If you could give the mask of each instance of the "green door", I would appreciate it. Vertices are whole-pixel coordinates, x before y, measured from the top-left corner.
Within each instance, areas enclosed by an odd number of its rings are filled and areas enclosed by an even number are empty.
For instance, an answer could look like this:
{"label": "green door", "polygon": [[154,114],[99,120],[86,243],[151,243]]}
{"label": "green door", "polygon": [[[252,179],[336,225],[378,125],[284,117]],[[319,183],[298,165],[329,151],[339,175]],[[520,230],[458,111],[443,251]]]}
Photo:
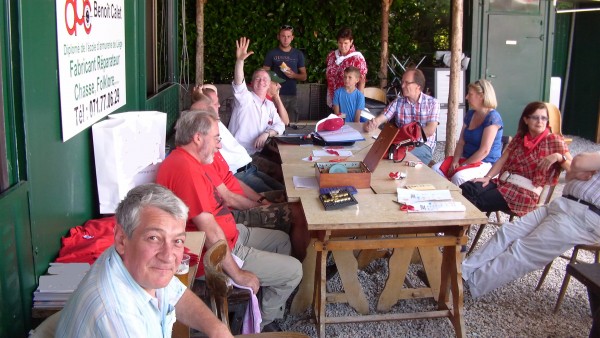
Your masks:
{"label": "green door", "polygon": [[485,0],[484,11],[487,15],[487,34],[481,34],[488,37],[482,43],[483,49],[482,72],[481,76],[491,81],[494,87],[498,101],[498,110],[501,114],[504,122],[506,135],[514,135],[517,129],[520,114],[527,103],[538,100],[543,100],[545,96],[547,53],[547,25],[545,15],[548,5],[546,1],[502,1],[513,5],[498,6],[499,1],[490,3]]}

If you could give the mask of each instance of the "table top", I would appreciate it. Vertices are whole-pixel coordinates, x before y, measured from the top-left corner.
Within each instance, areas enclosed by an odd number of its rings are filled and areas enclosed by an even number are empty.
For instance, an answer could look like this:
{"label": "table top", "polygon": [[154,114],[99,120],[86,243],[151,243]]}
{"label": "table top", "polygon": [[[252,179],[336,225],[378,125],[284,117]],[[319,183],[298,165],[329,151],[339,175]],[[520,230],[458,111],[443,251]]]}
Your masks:
{"label": "table top", "polygon": [[[308,163],[302,159],[311,155],[313,150],[321,150],[323,146],[305,145],[297,145],[281,144],[281,142],[278,146],[282,162],[286,164],[295,164]],[[364,141],[357,141],[354,146],[348,147],[349,148],[353,148],[353,156],[347,159],[349,161],[362,161],[368,152],[368,148],[375,140],[372,136],[377,136],[381,130],[377,129],[369,133],[367,133],[362,131],[362,123],[346,123],[360,132],[366,140]],[[339,158],[332,156],[322,157],[321,160],[325,162],[329,160]]]}
{"label": "table top", "polygon": [[[293,176],[310,177],[315,177],[314,163],[301,160],[312,154],[313,150],[323,148],[319,146],[278,145],[283,163],[282,168],[287,193],[289,201],[300,201],[305,211],[309,231],[384,228],[442,227],[452,225],[463,225],[484,223],[487,219],[484,214],[462,196],[459,188],[424,164],[418,167],[411,167],[406,165],[406,161],[417,161],[417,158],[408,153],[405,162],[396,163],[383,159],[371,175],[371,189],[359,189],[358,194],[354,195],[359,204],[342,209],[325,211],[323,206],[318,197],[319,193],[318,189],[295,188],[293,182]],[[450,190],[454,200],[463,203],[466,207],[466,212],[455,212],[407,213],[399,210],[399,205],[394,202],[397,188],[415,184],[431,184],[437,189],[446,189]],[[365,141],[356,142],[355,147],[364,151],[355,152],[347,161],[360,161],[367,155],[369,146],[375,141],[369,134],[364,132]],[[406,171],[407,177],[401,180],[394,180],[389,177],[389,172]],[[321,158],[318,162],[326,162],[339,157],[331,156]],[[362,130],[359,123],[350,123],[356,130]],[[371,134],[378,134],[378,130]]]}
{"label": "table top", "polygon": [[400,205],[395,202],[396,197],[389,194],[371,194],[359,193],[354,196],[359,204],[341,209],[326,211],[317,196],[302,196],[301,201],[304,209],[311,212],[305,212],[309,231],[328,230],[369,229],[403,229],[408,233],[413,231],[417,228],[427,227],[432,228],[458,225],[483,224],[487,219],[483,213],[470,203],[457,191],[450,192],[454,200],[462,203],[467,207],[465,212],[441,212],[409,213],[400,210]]}

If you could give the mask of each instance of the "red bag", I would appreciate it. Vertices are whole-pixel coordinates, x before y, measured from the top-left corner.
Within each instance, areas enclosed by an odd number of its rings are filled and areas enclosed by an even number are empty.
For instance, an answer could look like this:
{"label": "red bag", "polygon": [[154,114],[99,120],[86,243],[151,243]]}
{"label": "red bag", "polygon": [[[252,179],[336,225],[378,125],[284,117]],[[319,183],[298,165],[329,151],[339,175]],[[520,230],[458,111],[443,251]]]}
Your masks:
{"label": "red bag", "polygon": [[422,127],[419,122],[414,122],[401,126],[398,130],[398,132],[388,151],[388,158],[396,162],[400,162],[404,160],[407,152],[412,150],[416,147],[423,145],[427,140],[426,136]]}

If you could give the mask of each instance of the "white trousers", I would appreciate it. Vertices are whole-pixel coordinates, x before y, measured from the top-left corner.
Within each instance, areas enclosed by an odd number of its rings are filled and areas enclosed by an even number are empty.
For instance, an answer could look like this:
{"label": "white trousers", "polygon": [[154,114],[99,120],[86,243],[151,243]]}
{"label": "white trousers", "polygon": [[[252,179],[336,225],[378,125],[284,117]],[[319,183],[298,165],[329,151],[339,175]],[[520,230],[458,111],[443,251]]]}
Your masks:
{"label": "white trousers", "polygon": [[560,196],[547,206],[543,206],[529,213],[512,223],[505,223],[487,243],[465,260],[462,265],[462,274],[468,285],[473,297],[479,297],[530,272],[538,269],[544,266],[561,254],[578,244],[595,244],[600,242],[600,216],[589,210],[587,206]]}
{"label": "white trousers", "polygon": [[[450,181],[457,186],[459,186],[465,182],[475,178],[480,178],[487,174],[492,166],[492,164],[487,162],[482,162],[481,166],[461,170],[456,173],[451,177]],[[432,168],[435,172],[444,177],[446,177],[440,169],[439,169],[443,161],[435,164]]]}

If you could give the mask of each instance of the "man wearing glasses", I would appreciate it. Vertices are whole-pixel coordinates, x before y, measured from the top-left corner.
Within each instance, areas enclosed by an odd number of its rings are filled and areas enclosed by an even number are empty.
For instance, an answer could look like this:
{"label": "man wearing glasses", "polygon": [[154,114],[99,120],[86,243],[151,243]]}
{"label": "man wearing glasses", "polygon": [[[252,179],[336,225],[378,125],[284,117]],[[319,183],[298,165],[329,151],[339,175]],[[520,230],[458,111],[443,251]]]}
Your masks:
{"label": "man wearing glasses", "polygon": [[370,121],[363,124],[364,130],[368,132],[373,130],[381,124],[390,120],[394,119],[395,124],[399,127],[412,122],[419,122],[423,129],[427,138],[427,142],[421,146],[415,148],[410,152],[421,160],[426,165],[430,163],[436,142],[436,129],[439,123],[439,110],[440,106],[437,100],[433,97],[422,92],[425,87],[425,78],[421,70],[417,69],[409,69],[403,74],[401,86],[403,94],[387,106],[383,113]]}
{"label": "man wearing glasses", "polygon": [[[228,205],[215,186],[214,178],[206,171],[206,166],[212,164],[218,151],[221,147],[221,140],[218,124],[218,115],[212,111],[190,111],[181,115],[175,126],[175,141],[177,148],[173,150],[160,166],[155,182],[168,188],[189,207],[186,230],[190,231],[199,230],[205,232],[206,238],[205,248],[208,249],[220,240],[226,240],[229,248],[222,263],[223,270],[237,284],[250,287],[255,294],[262,288],[261,310],[262,320],[261,326],[263,331],[277,331],[281,329],[272,321],[283,316],[285,302],[302,278],[302,266],[298,260],[289,256],[291,249],[289,236],[281,231],[248,227],[242,224],[237,224]],[[197,276],[204,275],[204,267],[200,263]],[[242,261],[239,266],[233,255]]]}
{"label": "man wearing glasses", "polygon": [[278,47],[269,51],[266,56],[264,62],[263,69],[268,70],[272,70],[280,77],[286,81],[281,84],[280,96],[291,120],[289,121],[298,122],[298,117],[296,96],[297,88],[297,81],[306,81],[307,77],[304,54],[301,51],[291,46],[294,37],[293,33],[294,29],[289,25],[283,25],[280,29],[277,38],[279,42]]}

